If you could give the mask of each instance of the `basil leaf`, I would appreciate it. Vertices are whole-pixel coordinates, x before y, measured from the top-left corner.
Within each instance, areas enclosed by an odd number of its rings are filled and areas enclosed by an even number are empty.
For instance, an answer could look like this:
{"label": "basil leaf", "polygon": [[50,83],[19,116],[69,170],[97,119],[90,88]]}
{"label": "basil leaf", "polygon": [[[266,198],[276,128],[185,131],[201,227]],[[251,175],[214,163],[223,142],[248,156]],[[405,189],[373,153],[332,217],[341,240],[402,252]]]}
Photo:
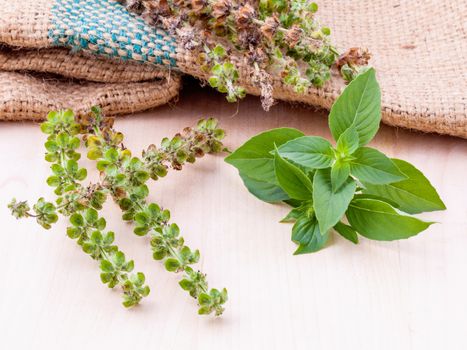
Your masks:
{"label": "basil leaf", "polygon": [[352,199],[356,189],[356,184],[354,180],[349,177],[337,192],[332,192],[332,187],[330,169],[321,169],[316,171],[313,183],[313,204],[315,212],[321,232],[326,232],[340,220],[346,211],[350,202]]}
{"label": "basil leaf", "polygon": [[300,137],[304,135],[301,131],[293,128],[277,128],[259,134],[251,138],[225,159],[229,164],[231,160],[242,159],[273,158],[269,151],[274,150],[275,146],[273,145],[279,146],[290,140]]}
{"label": "basil leaf", "polygon": [[360,181],[375,184],[385,184],[406,179],[406,177],[390,159],[378,150],[367,147],[361,147],[353,155],[354,159],[350,161],[350,170],[351,174],[358,178]]}
{"label": "basil leaf", "polygon": [[368,143],[374,136],[378,130],[381,118],[381,95],[379,86],[377,82],[374,69],[372,68],[359,75],[347,86],[332,106],[329,117],[329,126],[334,139],[338,140],[341,135],[351,126],[355,127],[359,137],[359,145],[362,146]]}
{"label": "basil leaf", "polygon": [[306,214],[311,207],[312,209],[312,205],[311,201],[305,201],[299,206],[292,209],[280,222],[283,223],[294,222],[300,217]]}
{"label": "basil leaf", "polygon": [[309,253],[316,252],[324,247],[329,238],[329,233],[321,234],[318,223],[316,218],[310,218],[304,214],[303,216],[299,217],[292,229],[292,240],[300,246],[297,249],[294,253],[294,255],[304,254]]}
{"label": "basil leaf", "polygon": [[365,193],[361,193],[354,195],[354,199],[373,199],[385,202],[389,204],[393,207],[397,209],[400,209],[398,204],[387,198],[376,195]]}
{"label": "basil leaf", "polygon": [[241,146],[234,152],[224,159],[225,161],[235,167],[244,175],[252,179],[274,183],[276,184],[274,172],[274,163],[273,156],[270,152],[275,148],[274,143],[278,146],[290,140],[304,135],[301,131],[291,128],[279,128],[264,132],[253,137]]}
{"label": "basil leaf", "polygon": [[347,179],[349,177],[350,171],[350,167],[348,163],[340,161],[336,161],[333,165],[331,169],[331,175],[332,191],[335,193],[343,184]]}
{"label": "basil leaf", "polygon": [[304,202],[305,201],[294,199],[286,199],[288,200],[284,200],[283,202],[294,208],[297,208],[301,206]]}
{"label": "basil leaf", "polygon": [[258,181],[268,182],[273,184],[277,184],[277,182],[274,171],[274,158],[258,158],[256,159],[237,159],[230,162],[233,165],[238,169],[240,173]]}
{"label": "basil leaf", "polygon": [[285,158],[304,167],[312,169],[317,169],[326,168],[330,166],[334,156],[331,143],[323,138],[315,136],[303,136],[287,142],[278,148],[280,155]]}
{"label": "basil leaf", "polygon": [[259,199],[263,201],[272,203],[281,201],[289,199],[289,196],[278,186],[272,183],[257,180],[249,177],[242,173],[239,174],[242,179],[244,184],[250,193],[257,197]]}
{"label": "basil leaf", "polygon": [[355,244],[358,244],[359,241],[357,233],[352,227],[341,222],[338,222],[334,227],[335,231],[339,233],[341,236]]}
{"label": "basil leaf", "polygon": [[399,209],[407,213],[414,214],[429,211],[444,210],[446,207],[436,190],[431,184],[421,171],[411,164],[405,161],[397,159],[391,159],[395,164],[408,178],[401,181],[384,185],[380,185],[364,184],[366,188],[362,191],[365,193],[380,196],[396,203]]}
{"label": "basil leaf", "polygon": [[409,238],[428,228],[433,222],[425,222],[415,218],[398,214],[395,209],[385,202],[371,199],[356,199],[351,202],[346,214],[348,220],[351,226],[355,229],[362,235],[370,239],[386,241]]}
{"label": "basil leaf", "polygon": [[301,169],[282,158],[277,151],[274,158],[275,173],[278,183],[282,188],[291,198],[304,200],[311,199],[313,189],[311,181]]}
{"label": "basil leaf", "polygon": [[343,133],[342,133],[337,141],[336,149],[338,153],[344,156],[350,155],[356,151],[359,147],[359,137],[355,127],[351,126]]}

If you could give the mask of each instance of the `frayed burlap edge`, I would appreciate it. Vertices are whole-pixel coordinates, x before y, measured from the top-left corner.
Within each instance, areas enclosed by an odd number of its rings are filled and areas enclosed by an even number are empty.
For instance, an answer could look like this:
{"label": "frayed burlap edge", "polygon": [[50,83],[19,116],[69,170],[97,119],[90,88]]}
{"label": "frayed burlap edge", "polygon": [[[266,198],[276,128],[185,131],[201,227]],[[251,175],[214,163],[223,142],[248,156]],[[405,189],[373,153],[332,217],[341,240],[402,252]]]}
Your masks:
{"label": "frayed burlap edge", "polygon": [[101,106],[105,114],[111,116],[128,114],[153,108],[167,103],[179,94],[181,78],[175,74],[164,79],[141,82],[105,84],[90,82],[75,82],[13,72],[0,72],[0,120],[31,120],[38,121],[43,120],[50,110],[71,108],[79,115],[88,112],[90,107],[97,105]]}
{"label": "frayed burlap edge", "polygon": [[135,82],[153,80],[157,78],[163,78],[167,76],[167,72],[154,65],[144,64],[130,61],[126,62],[93,56],[90,56],[83,53],[72,53],[66,49],[55,48],[39,49],[19,49],[5,46],[0,48],[0,70],[7,71],[27,71],[49,73],[57,74],[66,77],[90,81],[112,83]]}

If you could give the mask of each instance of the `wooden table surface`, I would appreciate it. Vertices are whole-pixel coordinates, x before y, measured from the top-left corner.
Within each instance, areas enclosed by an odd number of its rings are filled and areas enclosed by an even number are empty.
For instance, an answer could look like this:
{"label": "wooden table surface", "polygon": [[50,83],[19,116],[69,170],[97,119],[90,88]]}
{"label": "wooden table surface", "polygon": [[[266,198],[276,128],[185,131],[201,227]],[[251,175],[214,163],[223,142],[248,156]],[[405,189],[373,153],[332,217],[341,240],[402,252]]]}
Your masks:
{"label": "wooden table surface", "polygon": [[[207,156],[195,164],[150,185],[152,198],[171,210],[173,221],[178,223],[189,247],[200,248],[202,256],[198,266],[205,272],[212,287],[228,287],[230,300],[222,318],[197,316],[195,303],[178,285],[179,276],[165,271],[159,262],[152,260],[147,238],[135,237],[130,226],[121,222],[119,209],[109,201],[105,207],[109,228],[117,232],[117,244],[130,257],[135,258],[136,270],[145,272],[152,293],[140,306],[128,311],[120,305],[120,292],[110,290],[100,282],[98,265],[65,235],[66,220],[62,220],[49,231],[45,231],[32,220],[16,221],[5,207],[12,197],[33,201],[40,196],[53,199],[52,189],[45,184],[50,166],[42,160],[44,136],[34,123],[0,123],[0,264],[0,348],[9,349],[211,349],[467,349],[467,141],[445,136],[429,135],[383,126],[372,144],[388,154],[412,162],[423,171],[439,191],[448,208],[445,212],[429,213],[420,217],[440,222],[418,236],[405,241],[377,242],[362,238],[358,246],[334,235],[330,247],[312,255],[292,256],[295,246],[290,240],[291,225],[277,222],[288,212],[285,206],[262,203],[247,192],[235,169],[223,162],[223,156]],[[262,111],[258,98],[249,97],[238,105],[225,102],[223,98],[206,89],[197,88],[183,91],[178,103],[117,120],[116,127],[126,135],[126,145],[136,153],[150,143],[158,143],[163,136],[173,134],[204,116],[216,116],[228,131],[227,146],[233,149],[258,132],[275,127],[297,127],[306,133],[330,138],[326,114],[298,106],[279,104],[268,113]]]}

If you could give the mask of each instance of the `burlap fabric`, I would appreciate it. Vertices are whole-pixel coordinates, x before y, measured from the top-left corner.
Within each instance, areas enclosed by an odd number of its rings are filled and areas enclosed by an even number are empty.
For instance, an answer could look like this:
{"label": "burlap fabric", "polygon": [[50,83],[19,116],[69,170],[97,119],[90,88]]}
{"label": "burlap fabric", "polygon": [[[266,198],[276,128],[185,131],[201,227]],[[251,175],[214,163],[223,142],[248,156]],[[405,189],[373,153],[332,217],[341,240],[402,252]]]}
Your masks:
{"label": "burlap fabric", "polygon": [[[467,1],[437,0],[403,0],[395,1],[373,0],[327,0],[320,2],[319,19],[331,28],[333,41],[343,51],[350,47],[367,47],[374,57],[370,64],[376,68],[382,91],[382,119],[384,123],[394,126],[415,129],[426,132],[434,132],[467,138]],[[281,100],[296,101],[319,106],[329,109],[344,87],[344,83],[337,75],[322,89],[311,89],[305,94],[296,94],[293,90],[276,79],[274,83],[274,97]],[[183,72],[207,79],[207,76],[197,66],[193,57],[182,49],[178,49],[176,54],[177,64]],[[241,82],[250,94],[259,94],[260,90],[248,81],[245,74],[241,74]]]}
{"label": "burlap fabric", "polygon": [[[320,3],[319,18],[333,29],[334,42],[342,49],[354,46],[368,47],[374,57],[372,64],[377,70],[383,93],[383,121],[388,124],[431,132],[443,133],[467,138],[467,105],[466,101],[467,81],[466,62],[467,42],[466,31],[467,5],[465,1],[433,0],[372,1],[360,0],[328,0]],[[159,29],[150,28],[138,17],[129,13],[119,4],[111,0],[39,0],[27,5],[30,0],[17,5],[23,13],[31,13],[35,19],[26,24],[43,34],[34,36],[34,40],[24,38],[26,29],[5,30],[5,21],[0,18],[0,41],[6,41],[18,46],[46,45],[64,47],[97,55],[164,66],[172,71],[180,71],[202,79],[207,78],[196,63],[195,57],[177,44],[177,40]],[[329,108],[344,86],[342,80],[336,76],[324,89],[311,89],[305,94],[297,94],[278,80],[274,81],[274,98],[307,103],[325,108]],[[259,88],[247,80],[245,71],[241,69],[241,82],[251,94],[259,94]],[[16,25],[22,21],[17,15],[18,9],[12,9],[10,16],[17,16]],[[0,0],[7,7],[13,7],[8,0]]]}
{"label": "burlap fabric", "polygon": [[100,105],[107,115],[126,114],[146,110],[166,103],[178,95],[180,87],[180,77],[156,66],[130,61],[124,63],[120,60],[88,55],[83,52],[72,52],[68,49],[51,47],[51,41],[47,38],[51,19],[50,15],[52,2],[48,1],[2,2],[0,16],[0,119],[9,120],[42,120],[51,109],[72,108],[78,114],[86,113],[92,105]]}

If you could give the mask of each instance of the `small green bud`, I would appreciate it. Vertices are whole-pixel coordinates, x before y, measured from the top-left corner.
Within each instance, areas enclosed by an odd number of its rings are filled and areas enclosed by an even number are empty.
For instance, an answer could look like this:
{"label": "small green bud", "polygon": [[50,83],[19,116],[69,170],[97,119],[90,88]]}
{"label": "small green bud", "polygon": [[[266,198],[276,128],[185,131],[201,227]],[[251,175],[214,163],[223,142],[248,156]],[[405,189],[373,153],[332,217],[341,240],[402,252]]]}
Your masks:
{"label": "small green bud", "polygon": [[219,83],[219,78],[215,76],[211,76],[208,80],[209,83],[211,87],[216,88],[218,87]]}
{"label": "small green bud", "polygon": [[76,239],[76,238],[80,237],[81,233],[81,231],[76,227],[68,227],[67,229],[67,233],[68,237],[72,239]]}
{"label": "small green bud", "polygon": [[102,157],[102,152],[97,148],[90,148],[87,154],[88,159],[92,160],[96,160]]}
{"label": "small green bud", "polygon": [[73,226],[78,227],[83,226],[84,224],[84,220],[82,215],[78,213],[74,213],[70,218],[70,222]]}
{"label": "small green bud", "polygon": [[85,180],[87,176],[87,170],[86,168],[82,168],[78,170],[75,175],[76,180],[81,181]]}
{"label": "small green bud", "polygon": [[50,122],[43,122],[40,127],[41,131],[46,134],[52,134],[54,131],[54,124],[53,124]]}
{"label": "small green bud", "polygon": [[324,35],[328,36],[332,33],[331,32],[330,28],[326,27],[322,27],[321,30],[321,31]]}
{"label": "small green bud", "polygon": [[193,282],[187,279],[182,279],[179,283],[179,284],[183,290],[189,291],[194,287]]}
{"label": "small green bud", "polygon": [[51,176],[47,178],[46,182],[49,186],[54,187],[56,187],[60,185],[61,181],[60,177],[56,176]]}
{"label": "small green bud", "polygon": [[170,272],[174,272],[178,270],[180,268],[180,264],[179,261],[173,258],[169,258],[164,262],[166,270]]}
{"label": "small green bud", "polygon": [[25,201],[17,202],[15,198],[14,197],[8,205],[9,210],[10,209],[12,214],[16,219],[23,218],[28,216],[28,212],[30,209],[29,205],[28,205],[27,201]]}
{"label": "small green bud", "polygon": [[147,234],[149,232],[149,228],[145,226],[134,227],[134,233],[139,236],[143,236]]}
{"label": "small green bud", "polygon": [[112,259],[115,265],[119,266],[120,268],[125,262],[125,256],[123,252],[119,251],[115,253]]}
{"label": "small green bud", "polygon": [[200,293],[198,297],[198,300],[199,304],[203,306],[207,306],[211,304],[211,296],[205,293]]}

